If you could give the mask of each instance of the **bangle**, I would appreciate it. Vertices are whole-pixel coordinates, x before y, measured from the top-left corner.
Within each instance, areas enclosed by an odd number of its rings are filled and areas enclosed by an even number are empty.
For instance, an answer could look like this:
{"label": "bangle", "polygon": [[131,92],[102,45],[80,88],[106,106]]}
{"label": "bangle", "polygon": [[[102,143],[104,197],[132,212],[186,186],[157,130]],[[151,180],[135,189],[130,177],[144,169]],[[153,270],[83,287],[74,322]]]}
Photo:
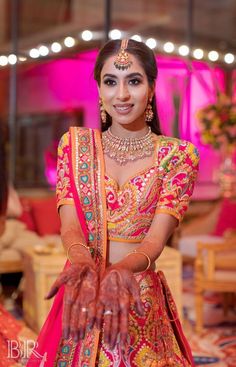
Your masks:
{"label": "bangle", "polygon": [[90,250],[89,246],[86,245],[80,242],[76,242],[78,243],[74,243],[70,245],[67,249],[67,257],[71,264],[72,264],[72,261],[69,255],[69,253],[72,248],[72,247],[77,246],[81,246],[87,249],[90,254],[91,254],[90,251]]}
{"label": "bangle", "polygon": [[132,253],[137,254],[141,254],[145,256],[148,262],[148,263],[147,267],[142,271],[144,272],[146,271],[150,268],[151,264],[151,260],[150,258],[145,252],[137,250],[135,250],[130,253],[126,255],[128,256],[134,254]]}

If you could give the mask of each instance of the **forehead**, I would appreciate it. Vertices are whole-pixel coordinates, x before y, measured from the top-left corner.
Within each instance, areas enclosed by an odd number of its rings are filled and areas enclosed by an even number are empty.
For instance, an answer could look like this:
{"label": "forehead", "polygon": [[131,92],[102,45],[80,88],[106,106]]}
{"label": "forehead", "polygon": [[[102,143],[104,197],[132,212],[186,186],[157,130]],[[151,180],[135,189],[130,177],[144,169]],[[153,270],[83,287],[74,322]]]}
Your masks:
{"label": "forehead", "polygon": [[129,54],[129,61],[133,62],[132,63],[131,66],[127,69],[123,70],[119,70],[119,69],[115,67],[114,63],[116,59],[117,56],[116,55],[112,56],[109,57],[105,62],[103,67],[101,71],[101,77],[105,74],[110,73],[108,74],[113,74],[117,76],[125,77],[127,74],[134,73],[139,73],[143,75],[144,76],[146,76],[145,70],[144,70],[139,61],[134,55]]}

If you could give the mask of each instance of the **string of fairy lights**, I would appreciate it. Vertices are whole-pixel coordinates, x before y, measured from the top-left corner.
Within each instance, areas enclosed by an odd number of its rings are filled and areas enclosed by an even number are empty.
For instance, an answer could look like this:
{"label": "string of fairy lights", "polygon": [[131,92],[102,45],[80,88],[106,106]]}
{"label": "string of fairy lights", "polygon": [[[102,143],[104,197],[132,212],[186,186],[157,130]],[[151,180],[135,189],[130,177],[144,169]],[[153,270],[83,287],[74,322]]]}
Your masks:
{"label": "string of fairy lights", "polygon": [[[103,36],[103,32],[93,32],[89,30],[84,30],[83,32],[79,33],[77,37],[68,36],[63,39],[55,41],[45,44],[41,44],[36,47],[26,50],[19,56],[12,54],[0,55],[0,67],[4,67],[18,63],[26,62],[32,60],[41,59],[47,57],[52,57],[53,55],[62,53],[67,49],[71,49],[77,47],[81,42],[85,42],[101,40]],[[152,49],[163,53],[177,55],[184,57],[190,57],[197,60],[203,60],[213,62],[213,63],[222,62],[229,65],[235,63],[236,55],[230,52],[225,53],[214,50],[205,50],[201,48],[195,48],[190,50],[188,46],[184,44],[177,44],[170,41],[163,42],[154,38],[148,38],[146,39],[140,35],[136,34],[128,38],[130,38],[144,42]],[[118,29],[114,29],[109,32],[109,39],[118,39],[127,37],[127,34]]]}

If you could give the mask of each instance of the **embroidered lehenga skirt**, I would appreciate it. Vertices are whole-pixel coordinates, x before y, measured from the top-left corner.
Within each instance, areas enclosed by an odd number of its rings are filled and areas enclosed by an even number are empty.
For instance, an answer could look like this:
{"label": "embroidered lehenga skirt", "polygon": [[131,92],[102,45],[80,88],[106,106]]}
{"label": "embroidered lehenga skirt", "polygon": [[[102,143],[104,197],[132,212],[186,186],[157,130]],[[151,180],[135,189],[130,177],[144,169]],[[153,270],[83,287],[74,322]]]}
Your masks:
{"label": "embroidered lehenga skirt", "polygon": [[[83,342],[75,343],[70,339],[64,341],[61,337],[61,324],[62,294],[58,294],[55,304],[51,311],[38,340],[38,346],[28,363],[27,367],[107,367],[165,367],[169,366],[178,367],[186,367],[193,366],[192,358],[190,349],[182,330],[178,317],[176,307],[162,272],[155,273],[154,271],[150,270],[135,276],[139,284],[141,293],[141,298],[145,312],[144,316],[140,316],[136,311],[132,303],[129,318],[129,334],[127,346],[123,352],[118,342],[114,350],[110,350],[103,341],[103,335],[101,331],[100,335],[95,358],[92,362],[91,357],[94,349],[93,338],[88,334]],[[41,360],[38,356],[42,356]]]}
{"label": "embroidered lehenga skirt", "polygon": [[188,356],[188,351],[182,350],[182,346],[186,345],[186,340],[178,326],[177,327],[178,319],[176,307],[162,272],[156,273],[152,271],[148,271],[144,273],[135,276],[140,286],[142,302],[145,310],[145,315],[141,318],[132,305],[129,317],[129,335],[128,346],[123,354],[118,343],[114,351],[109,351],[101,339],[100,344],[98,360],[98,366],[117,367],[138,366],[136,367],[187,366],[191,366],[191,351]]}

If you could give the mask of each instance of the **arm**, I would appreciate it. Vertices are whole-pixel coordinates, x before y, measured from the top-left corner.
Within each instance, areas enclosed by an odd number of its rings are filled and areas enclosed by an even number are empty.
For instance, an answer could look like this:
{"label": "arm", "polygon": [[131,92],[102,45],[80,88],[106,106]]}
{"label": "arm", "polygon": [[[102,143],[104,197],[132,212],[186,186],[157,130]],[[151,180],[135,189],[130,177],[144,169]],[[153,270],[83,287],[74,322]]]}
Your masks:
{"label": "arm", "polygon": [[[76,342],[77,341],[84,338],[87,326],[92,328],[95,320],[96,308],[96,301],[98,285],[98,276],[95,264],[87,248],[77,244],[82,243],[86,246],[86,242],[79,223],[75,207],[72,205],[64,205],[60,207],[61,229],[61,235],[64,247],[67,252],[69,248],[69,254],[71,265],[66,267],[59,276],[52,287],[46,298],[48,299],[52,297],[57,293],[61,286],[65,285],[64,302],[62,324],[63,334],[64,338],[68,338],[70,334]],[[70,248],[71,244],[75,244],[76,245]]]}
{"label": "arm", "polygon": [[[141,244],[136,250],[147,254],[150,259],[152,263],[159,257],[168,239],[173,233],[178,223],[177,219],[171,215],[162,213],[160,213],[155,215],[149,230],[147,234],[143,240]],[[113,265],[115,267],[119,267],[128,269],[132,272],[140,272],[146,269],[147,265],[147,259],[141,254],[137,253],[133,253],[126,257],[119,262]]]}
{"label": "arm", "polygon": [[63,205],[59,208],[59,212],[61,221],[61,236],[63,245],[66,253],[69,252],[70,259],[72,263],[76,263],[81,261],[81,258],[86,258],[86,260],[94,264],[94,262],[89,251],[85,247],[81,246],[74,246],[69,248],[72,244],[81,243],[87,245],[86,240],[82,231],[78,218],[75,206],[73,205]]}

